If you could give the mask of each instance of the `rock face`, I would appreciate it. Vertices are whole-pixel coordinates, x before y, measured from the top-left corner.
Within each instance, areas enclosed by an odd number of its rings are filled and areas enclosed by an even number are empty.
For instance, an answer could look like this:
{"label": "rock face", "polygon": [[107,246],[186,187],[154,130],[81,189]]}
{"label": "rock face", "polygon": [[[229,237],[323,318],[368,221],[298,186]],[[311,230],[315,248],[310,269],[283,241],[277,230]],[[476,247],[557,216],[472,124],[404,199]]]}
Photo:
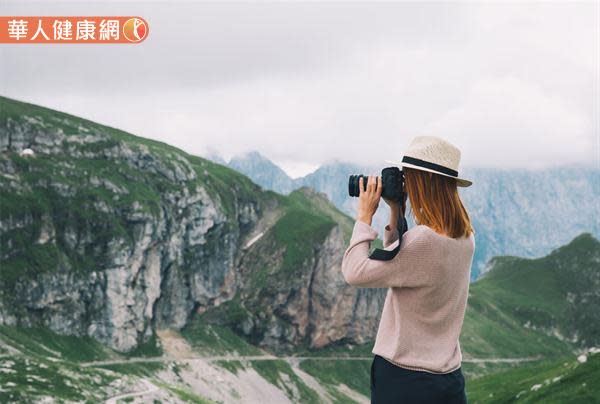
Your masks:
{"label": "rock face", "polygon": [[[277,348],[301,345],[319,347],[336,342],[363,342],[374,338],[385,291],[372,289],[358,290],[345,284],[340,268],[351,219],[339,213],[321,196],[304,187],[286,197],[265,191],[238,173],[159,142],[155,142],[48,109],[0,97],[0,324],[47,327],[62,334],[89,335],[116,349],[127,352],[149,338],[155,328],[184,328],[194,313],[204,313],[209,321],[228,323],[260,345]],[[34,150],[33,156],[19,156],[25,147]]]}
{"label": "rock face", "polygon": [[[310,347],[323,347],[335,342],[344,341],[355,343],[363,343],[374,339],[380,310],[385,296],[382,290],[374,289],[360,289],[349,287],[341,276],[341,264],[345,243],[340,226],[333,226],[323,241],[314,243],[308,259],[290,273],[286,270],[273,273],[261,281],[251,280],[246,284],[240,286],[240,297],[247,311],[241,316],[239,325],[231,324],[253,338],[256,344],[274,346],[290,350],[301,342]],[[267,238],[242,258],[240,266],[242,272],[252,273],[252,268],[280,268],[278,261],[282,261],[282,253],[271,248],[277,244]],[[221,317],[231,319],[232,315]]]}

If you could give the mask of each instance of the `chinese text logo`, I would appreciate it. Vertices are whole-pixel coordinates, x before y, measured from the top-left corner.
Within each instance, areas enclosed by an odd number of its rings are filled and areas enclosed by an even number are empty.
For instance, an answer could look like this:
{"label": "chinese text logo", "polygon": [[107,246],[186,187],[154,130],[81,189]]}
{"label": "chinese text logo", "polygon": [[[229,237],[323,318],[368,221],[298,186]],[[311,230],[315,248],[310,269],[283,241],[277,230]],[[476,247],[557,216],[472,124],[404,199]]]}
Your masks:
{"label": "chinese text logo", "polygon": [[149,29],[147,22],[139,17],[120,16],[108,17],[81,17],[77,16],[67,17],[34,17],[30,16],[16,17],[9,17],[1,16],[0,21],[0,43],[139,43],[148,37]]}

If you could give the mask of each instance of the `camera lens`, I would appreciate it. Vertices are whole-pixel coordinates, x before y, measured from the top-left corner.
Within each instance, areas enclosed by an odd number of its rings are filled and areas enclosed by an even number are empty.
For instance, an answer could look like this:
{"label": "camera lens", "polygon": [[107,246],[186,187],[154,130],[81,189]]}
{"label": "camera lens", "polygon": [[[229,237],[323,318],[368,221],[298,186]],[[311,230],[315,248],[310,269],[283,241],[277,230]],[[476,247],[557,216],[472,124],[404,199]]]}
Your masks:
{"label": "camera lens", "polygon": [[[348,188],[349,196],[354,197],[359,197],[360,193],[359,184],[360,186],[359,181],[360,177],[364,177],[364,175],[350,175],[348,184]],[[366,190],[366,179],[363,179],[363,189]]]}

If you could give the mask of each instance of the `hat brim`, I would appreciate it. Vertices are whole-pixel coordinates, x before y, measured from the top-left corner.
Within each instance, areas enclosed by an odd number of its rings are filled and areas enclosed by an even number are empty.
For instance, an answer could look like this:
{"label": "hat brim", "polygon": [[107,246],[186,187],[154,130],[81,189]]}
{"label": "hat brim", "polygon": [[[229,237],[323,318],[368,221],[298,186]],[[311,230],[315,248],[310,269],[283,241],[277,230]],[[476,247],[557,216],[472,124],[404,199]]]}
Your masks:
{"label": "hat brim", "polygon": [[472,181],[463,178],[459,178],[424,167],[419,166],[408,163],[394,161],[386,160],[384,161],[399,167],[408,167],[437,174],[456,179],[457,183],[457,186],[464,187],[468,187],[472,185]]}

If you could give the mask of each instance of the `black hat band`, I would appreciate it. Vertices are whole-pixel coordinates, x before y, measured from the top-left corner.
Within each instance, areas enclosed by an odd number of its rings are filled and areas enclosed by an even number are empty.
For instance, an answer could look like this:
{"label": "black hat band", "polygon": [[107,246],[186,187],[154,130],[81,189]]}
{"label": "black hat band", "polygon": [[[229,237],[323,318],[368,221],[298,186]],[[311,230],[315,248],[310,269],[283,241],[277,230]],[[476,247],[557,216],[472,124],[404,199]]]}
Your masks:
{"label": "black hat band", "polygon": [[411,164],[435,170],[442,173],[455,177],[458,177],[458,171],[454,170],[438,164],[419,159],[414,157],[404,156],[402,162]]}

